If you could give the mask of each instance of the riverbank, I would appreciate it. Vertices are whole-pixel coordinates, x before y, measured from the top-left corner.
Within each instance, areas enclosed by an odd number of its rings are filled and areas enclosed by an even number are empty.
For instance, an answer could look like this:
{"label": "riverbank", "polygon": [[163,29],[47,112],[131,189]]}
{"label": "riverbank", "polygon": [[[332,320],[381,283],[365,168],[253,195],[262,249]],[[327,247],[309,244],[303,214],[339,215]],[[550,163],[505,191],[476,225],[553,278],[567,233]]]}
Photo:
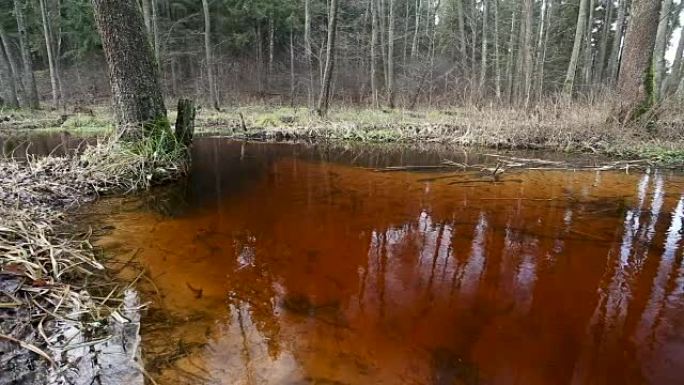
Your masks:
{"label": "riverbank", "polygon": [[[619,123],[612,117],[610,104],[576,105],[569,106],[550,105],[529,110],[498,107],[469,107],[423,110],[394,110],[347,108],[332,109],[326,118],[321,118],[304,108],[261,106],[226,107],[219,111],[205,109],[197,112],[197,133],[213,134],[239,139],[266,140],[339,140],[369,142],[432,142],[497,149],[525,149],[546,150],[565,153],[591,153],[622,159],[645,159],[661,165],[684,165],[684,133],[680,128],[684,123],[679,113],[671,111],[660,113],[658,123],[625,125]],[[113,127],[109,110],[104,107],[79,107],[63,113],[51,112],[5,114],[0,123],[0,132],[35,130],[51,131],[58,130],[81,134],[94,134],[111,131]]]}
{"label": "riverbank", "polygon": [[94,200],[101,195],[145,189],[152,185],[176,179],[186,173],[185,149],[179,146],[170,147],[171,134],[130,144],[115,138],[88,146],[78,155],[61,157],[49,156],[18,161],[11,159],[0,160],[0,261],[0,354],[3,370],[0,374],[0,383],[44,384],[91,383],[97,376],[102,384],[129,383],[142,383],[142,372],[136,368],[137,341],[136,316],[137,299],[134,293],[108,279],[107,272],[89,242],[90,231],[68,217],[69,210]]}

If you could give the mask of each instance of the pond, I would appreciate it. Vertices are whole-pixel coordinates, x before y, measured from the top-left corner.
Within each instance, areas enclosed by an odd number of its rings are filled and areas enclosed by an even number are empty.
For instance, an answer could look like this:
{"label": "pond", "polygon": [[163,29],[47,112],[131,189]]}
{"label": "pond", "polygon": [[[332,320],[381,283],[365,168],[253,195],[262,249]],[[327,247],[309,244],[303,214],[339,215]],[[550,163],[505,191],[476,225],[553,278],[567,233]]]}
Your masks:
{"label": "pond", "polygon": [[135,264],[147,274],[119,269],[133,279],[151,305],[143,319],[142,345],[147,371],[162,384],[680,384],[684,371],[684,264],[681,246],[684,215],[684,178],[664,171],[636,172],[548,170],[506,171],[497,181],[475,172],[418,168],[388,172],[386,167],[404,165],[436,165],[447,159],[472,164],[497,162],[491,157],[441,148],[414,149],[292,144],[241,143],[219,138],[201,138],[194,144],[192,173],[187,182],[140,197],[102,200],[91,212],[108,231],[97,244],[115,258],[114,266]]}

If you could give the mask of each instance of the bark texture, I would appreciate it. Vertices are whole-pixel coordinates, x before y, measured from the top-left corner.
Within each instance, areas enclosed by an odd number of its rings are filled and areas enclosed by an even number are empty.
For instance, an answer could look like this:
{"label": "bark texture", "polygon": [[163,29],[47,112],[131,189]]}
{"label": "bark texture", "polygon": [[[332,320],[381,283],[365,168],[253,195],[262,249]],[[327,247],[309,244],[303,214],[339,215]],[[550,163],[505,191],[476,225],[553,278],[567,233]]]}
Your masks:
{"label": "bark texture", "polygon": [[133,135],[141,133],[143,128],[158,129],[168,125],[159,79],[158,70],[150,42],[147,36],[140,8],[136,1],[124,0],[92,0],[95,16],[108,66],[115,113],[120,129]]}
{"label": "bark texture", "polygon": [[627,0],[618,0],[618,14],[616,24],[616,30],[613,38],[613,42],[606,75],[609,85],[615,85],[620,66],[620,60],[622,52],[622,44],[626,20],[626,16]]}
{"label": "bark texture", "polygon": [[650,108],[654,101],[655,92],[654,87],[653,51],[656,37],[656,33],[661,7],[661,1],[647,0],[633,0],[631,19],[625,37],[623,57],[619,74],[618,88],[621,104],[619,117],[623,120],[631,120],[640,116]]}
{"label": "bark texture", "polygon": [[666,63],[665,54],[667,47],[669,32],[668,23],[670,11],[672,4],[672,0],[664,0],[662,4],[662,8],[660,12],[660,17],[658,23],[655,46],[654,53],[655,75],[655,97],[659,99],[662,94],[662,86],[666,71]]}

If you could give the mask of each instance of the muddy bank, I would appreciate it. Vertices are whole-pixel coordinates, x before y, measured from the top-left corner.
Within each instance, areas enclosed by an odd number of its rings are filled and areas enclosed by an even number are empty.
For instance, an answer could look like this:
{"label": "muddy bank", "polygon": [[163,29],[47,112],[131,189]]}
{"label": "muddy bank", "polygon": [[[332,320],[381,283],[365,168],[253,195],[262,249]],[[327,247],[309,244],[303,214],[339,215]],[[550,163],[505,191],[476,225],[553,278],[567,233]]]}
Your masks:
{"label": "muddy bank", "polygon": [[77,155],[65,156],[30,157],[23,161],[0,159],[0,261],[0,359],[5,369],[0,376],[0,383],[45,384],[89,384],[98,379],[104,384],[143,384],[142,374],[136,363],[138,348],[138,301],[134,291],[126,290],[110,279],[89,241],[90,232],[64,215],[74,208],[89,203],[104,194],[145,189],[154,184],[177,179],[186,173],[185,149],[170,151],[166,144],[159,142],[160,149],[153,143],[126,144],[115,139],[87,147]]}

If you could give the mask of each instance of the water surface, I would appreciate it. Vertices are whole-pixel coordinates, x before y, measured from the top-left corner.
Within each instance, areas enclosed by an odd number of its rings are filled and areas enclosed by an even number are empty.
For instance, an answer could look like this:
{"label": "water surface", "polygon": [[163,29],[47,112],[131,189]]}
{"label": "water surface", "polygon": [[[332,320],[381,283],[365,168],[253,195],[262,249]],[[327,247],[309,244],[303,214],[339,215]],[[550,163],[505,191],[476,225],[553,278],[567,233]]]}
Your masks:
{"label": "water surface", "polygon": [[104,201],[94,211],[106,214],[103,220],[113,231],[98,242],[121,261],[138,261],[150,278],[136,280],[152,304],[143,326],[143,350],[149,372],[162,384],[681,384],[684,373],[684,263],[681,249],[684,178],[655,170],[645,173],[582,171],[508,171],[496,182],[476,172],[377,172],[376,168],[399,165],[437,164],[446,159],[482,163],[491,158],[448,150],[378,150],[281,144],[240,143],[206,137],[195,143],[192,174],[186,184],[142,198]]}

